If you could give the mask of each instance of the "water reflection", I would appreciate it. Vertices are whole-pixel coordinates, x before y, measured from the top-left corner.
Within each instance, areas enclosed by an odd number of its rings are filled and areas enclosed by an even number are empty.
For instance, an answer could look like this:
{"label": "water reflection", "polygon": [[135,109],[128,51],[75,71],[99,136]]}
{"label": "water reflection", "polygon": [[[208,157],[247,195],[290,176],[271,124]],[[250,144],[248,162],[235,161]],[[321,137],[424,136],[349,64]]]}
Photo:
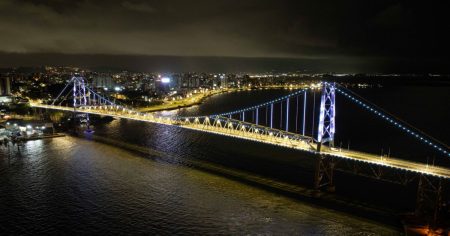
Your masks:
{"label": "water reflection", "polygon": [[29,234],[46,233],[85,234],[102,233],[127,234],[131,232],[141,234],[156,232],[163,234],[263,234],[304,235],[308,234],[333,235],[339,234],[350,235],[385,235],[394,234],[398,232],[378,224],[323,208],[313,206],[222,177],[184,166],[144,158],[112,146],[72,137],[64,137],[50,140],[30,141],[21,150],[22,158],[18,158],[16,150],[13,154],[16,163],[8,166],[5,159],[5,148],[0,149],[0,193],[0,219],[2,231],[7,234]]}

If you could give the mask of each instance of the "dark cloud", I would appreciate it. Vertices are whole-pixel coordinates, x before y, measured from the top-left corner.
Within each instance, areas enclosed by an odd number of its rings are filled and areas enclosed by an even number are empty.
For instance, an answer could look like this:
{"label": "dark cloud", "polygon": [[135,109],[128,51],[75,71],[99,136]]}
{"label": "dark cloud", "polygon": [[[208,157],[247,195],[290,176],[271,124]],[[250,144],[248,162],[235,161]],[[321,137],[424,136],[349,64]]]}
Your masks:
{"label": "dark cloud", "polygon": [[124,0],[50,0],[46,1],[30,0],[0,0],[0,53],[35,53],[135,55],[200,56],[295,58],[318,60],[325,60],[360,57],[362,61],[383,58],[398,58],[402,60],[418,60],[422,57],[434,60],[439,57],[447,60],[449,49],[449,28],[445,1],[394,1],[388,0],[366,1],[354,0],[332,1],[319,0],[315,1],[297,0],[293,1],[245,0],[199,0],[195,1],[175,0],[162,1]]}
{"label": "dark cloud", "polygon": [[144,2],[138,2],[124,1],[123,3],[122,1],[122,6],[130,10],[141,12],[152,13],[156,10],[153,7],[148,4]]}

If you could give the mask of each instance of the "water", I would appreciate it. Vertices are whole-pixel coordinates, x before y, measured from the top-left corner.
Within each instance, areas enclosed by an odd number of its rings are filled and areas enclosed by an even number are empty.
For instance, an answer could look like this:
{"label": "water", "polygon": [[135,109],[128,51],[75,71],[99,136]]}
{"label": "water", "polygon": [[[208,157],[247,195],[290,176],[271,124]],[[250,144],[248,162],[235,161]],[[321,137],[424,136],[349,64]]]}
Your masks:
{"label": "water", "polygon": [[148,159],[108,145],[71,137],[27,142],[21,149],[20,154],[15,150],[1,149],[0,175],[1,179],[0,192],[0,229],[3,234],[131,234],[148,234],[156,232],[163,234],[263,234],[306,235],[396,235],[397,231],[388,227],[346,214],[308,204],[268,191],[263,190],[222,177],[198,170],[153,159]]}
{"label": "water", "polygon": [[[271,188],[262,188],[273,180],[297,186],[310,186],[315,163],[313,158],[302,153],[275,147],[172,127],[127,120],[115,120],[107,124],[96,124],[95,135],[114,145],[108,145],[88,140],[94,137],[79,138],[69,137],[27,142],[20,152],[0,148],[0,230],[9,233],[107,233],[123,234],[160,232],[164,234],[176,233],[193,234],[251,234],[384,235],[397,235],[400,229],[320,205],[313,204]],[[357,91],[366,97],[448,143],[448,127],[428,126],[429,122],[439,123],[450,119],[448,112],[418,105],[434,103],[433,107],[447,108],[449,98],[448,88],[392,87]],[[337,140],[345,144],[350,139],[352,148],[378,151],[381,145],[392,148],[392,153],[423,160],[428,150],[405,152],[411,140],[402,138],[402,134],[358,111],[356,106],[338,98],[339,112],[337,118]],[[415,186],[405,187],[374,182],[365,179],[336,174],[337,194],[351,198],[351,202],[362,200],[401,212],[415,208]],[[252,91],[214,96],[201,105],[164,113],[169,114],[178,113],[183,115],[219,113],[258,103],[291,92],[287,90]],[[132,152],[112,147],[125,144]],[[240,173],[238,178],[228,176],[230,171]],[[249,176],[252,181],[243,181]],[[313,101],[310,94],[308,102]],[[387,193],[393,196],[386,198]]]}

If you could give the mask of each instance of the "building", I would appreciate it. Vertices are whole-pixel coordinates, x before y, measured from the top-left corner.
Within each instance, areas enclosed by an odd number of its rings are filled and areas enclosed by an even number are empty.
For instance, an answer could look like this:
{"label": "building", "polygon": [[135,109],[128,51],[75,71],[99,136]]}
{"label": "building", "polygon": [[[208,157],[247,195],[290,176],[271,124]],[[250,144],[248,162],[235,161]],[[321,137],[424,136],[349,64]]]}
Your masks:
{"label": "building", "polygon": [[11,105],[14,101],[14,98],[11,96],[0,96],[0,107],[7,106]]}
{"label": "building", "polygon": [[11,82],[9,77],[0,77],[0,96],[7,96],[11,95]]}
{"label": "building", "polygon": [[97,88],[102,88],[106,90],[112,90],[115,86],[115,84],[111,76],[99,76],[95,78],[94,78],[92,82],[92,87]]}

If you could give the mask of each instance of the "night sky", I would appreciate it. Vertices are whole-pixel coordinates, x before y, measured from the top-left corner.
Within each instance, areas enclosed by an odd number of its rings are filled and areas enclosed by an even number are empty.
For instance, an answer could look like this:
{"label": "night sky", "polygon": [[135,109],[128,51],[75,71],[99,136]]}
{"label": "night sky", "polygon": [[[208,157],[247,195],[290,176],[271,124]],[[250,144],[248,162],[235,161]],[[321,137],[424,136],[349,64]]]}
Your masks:
{"label": "night sky", "polygon": [[228,0],[172,0],[166,1],[112,0],[86,1],[62,0],[37,1],[31,0],[0,0],[0,67],[41,65],[45,64],[116,67],[147,71],[156,70],[250,71],[293,70],[355,72],[448,72],[450,65],[448,57],[450,47],[448,7],[445,1],[376,1],[362,0],[332,1],[310,0],[283,1],[245,0],[238,1]]}

